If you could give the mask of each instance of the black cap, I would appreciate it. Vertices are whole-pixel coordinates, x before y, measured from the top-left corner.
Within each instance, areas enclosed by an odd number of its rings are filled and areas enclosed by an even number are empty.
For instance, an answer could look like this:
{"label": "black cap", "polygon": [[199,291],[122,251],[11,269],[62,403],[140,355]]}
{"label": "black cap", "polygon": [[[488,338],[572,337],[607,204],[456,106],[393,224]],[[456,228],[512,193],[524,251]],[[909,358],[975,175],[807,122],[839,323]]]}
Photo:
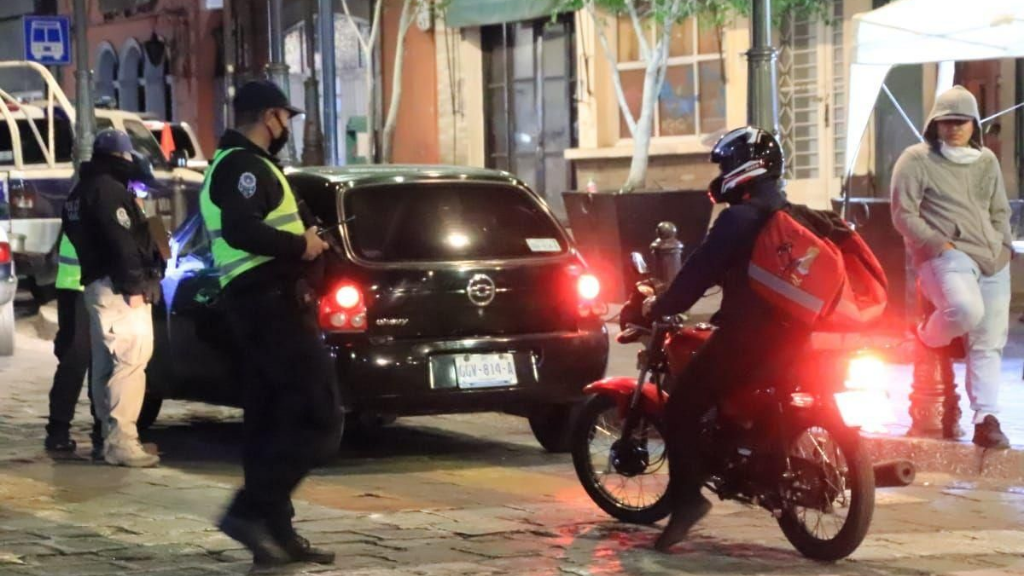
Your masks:
{"label": "black cap", "polygon": [[303,110],[291,105],[286,95],[276,84],[268,80],[258,80],[249,82],[240,88],[235,97],[233,103],[235,114],[246,112],[261,112],[268,109],[277,108],[288,110],[291,115],[304,114]]}

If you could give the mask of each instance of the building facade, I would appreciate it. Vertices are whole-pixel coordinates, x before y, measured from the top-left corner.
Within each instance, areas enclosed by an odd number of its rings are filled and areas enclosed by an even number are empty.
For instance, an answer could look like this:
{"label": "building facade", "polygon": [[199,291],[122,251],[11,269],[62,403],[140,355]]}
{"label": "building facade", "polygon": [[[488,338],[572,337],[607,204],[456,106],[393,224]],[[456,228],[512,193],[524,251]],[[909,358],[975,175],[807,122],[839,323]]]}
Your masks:
{"label": "building facade", "polygon": [[[612,76],[613,70],[599,39],[603,33],[613,53],[626,100],[635,111],[642,93],[643,72],[632,24],[607,15],[597,25],[587,13],[565,15],[553,20],[549,14],[535,13],[527,20],[476,23],[460,14],[437,32],[437,56],[440,150],[443,161],[509,169],[540,190],[560,212],[562,190],[582,189],[592,181],[599,190],[615,190],[626,181],[633,141],[619,108]],[[841,194],[844,166],[846,86],[854,15],[882,6],[885,0],[833,0],[828,19],[785,19],[774,28],[778,59],[780,130],[786,155],[788,190],[792,200],[825,209]],[[707,160],[711,146],[723,130],[746,124],[748,21],[739,17],[718,34],[690,20],[679,25],[672,38],[665,84],[658,98],[647,183],[650,189],[703,189],[716,172]],[[903,109],[901,113],[882,95],[856,161],[849,188],[854,196],[888,197],[888,179],[897,156],[917,138],[902,118],[904,113],[920,128],[934,100],[937,65],[896,67],[886,82]],[[1024,101],[1024,66],[1013,60],[957,64],[955,79],[978,95],[984,115]],[[1010,198],[1020,196],[1022,141],[1020,125],[1024,116],[1020,111],[1004,116],[985,141],[1000,157]],[[571,47],[565,61],[553,64],[554,53],[562,53],[564,41]],[[449,6],[449,14],[472,2],[455,0]],[[570,86],[566,95],[558,81]]]}

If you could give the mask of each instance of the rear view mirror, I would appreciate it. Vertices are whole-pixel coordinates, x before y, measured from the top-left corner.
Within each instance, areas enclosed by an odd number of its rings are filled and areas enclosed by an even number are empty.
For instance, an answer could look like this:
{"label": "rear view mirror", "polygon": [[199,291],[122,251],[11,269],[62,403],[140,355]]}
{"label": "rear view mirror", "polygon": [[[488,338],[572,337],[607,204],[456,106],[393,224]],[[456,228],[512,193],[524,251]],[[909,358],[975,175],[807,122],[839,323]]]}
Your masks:
{"label": "rear view mirror", "polygon": [[631,255],[632,265],[635,272],[639,275],[644,276],[648,274],[649,270],[646,262],[643,256],[638,252],[632,252]]}

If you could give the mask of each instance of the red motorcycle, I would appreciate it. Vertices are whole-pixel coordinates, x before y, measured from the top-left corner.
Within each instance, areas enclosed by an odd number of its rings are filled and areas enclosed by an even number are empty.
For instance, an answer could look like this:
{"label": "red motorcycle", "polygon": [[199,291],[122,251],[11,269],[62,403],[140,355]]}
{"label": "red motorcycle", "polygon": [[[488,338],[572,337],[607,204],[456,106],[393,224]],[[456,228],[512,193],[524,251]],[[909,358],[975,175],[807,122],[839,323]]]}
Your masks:
{"label": "red motorcycle", "polygon": [[[862,428],[878,428],[891,410],[885,390],[879,386],[885,380],[881,361],[869,353],[827,348],[812,348],[786,381],[754,383],[704,415],[699,449],[711,474],[705,486],[721,499],[738,501],[771,511],[788,540],[803,556],[832,562],[850,555],[865,538],[873,513],[876,486],[906,486],[914,479],[914,465],[903,460],[873,467],[859,435]],[[606,512],[624,522],[651,524],[669,515],[667,458],[665,450],[663,411],[669,394],[663,389],[669,375],[679,373],[716,328],[706,324],[688,324],[683,315],[658,319],[651,327],[630,325],[616,337],[619,343],[646,342],[638,357],[639,378],[613,377],[590,384],[585,390],[590,396],[574,430],[572,454],[576,472],[588,495]],[[638,283],[633,302],[655,293],[650,279]],[[648,274],[641,255],[633,254],[634,268],[643,278]]]}

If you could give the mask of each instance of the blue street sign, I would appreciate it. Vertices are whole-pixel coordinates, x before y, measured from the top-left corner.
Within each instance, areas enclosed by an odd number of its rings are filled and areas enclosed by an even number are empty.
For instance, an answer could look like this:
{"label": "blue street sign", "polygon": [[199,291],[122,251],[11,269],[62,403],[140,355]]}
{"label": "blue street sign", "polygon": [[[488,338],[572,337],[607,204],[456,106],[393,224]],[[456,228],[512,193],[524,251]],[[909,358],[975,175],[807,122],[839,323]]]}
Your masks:
{"label": "blue street sign", "polygon": [[69,17],[64,16],[24,16],[23,20],[24,28],[24,49],[25,59],[46,65],[66,65],[71,63],[71,43]]}

